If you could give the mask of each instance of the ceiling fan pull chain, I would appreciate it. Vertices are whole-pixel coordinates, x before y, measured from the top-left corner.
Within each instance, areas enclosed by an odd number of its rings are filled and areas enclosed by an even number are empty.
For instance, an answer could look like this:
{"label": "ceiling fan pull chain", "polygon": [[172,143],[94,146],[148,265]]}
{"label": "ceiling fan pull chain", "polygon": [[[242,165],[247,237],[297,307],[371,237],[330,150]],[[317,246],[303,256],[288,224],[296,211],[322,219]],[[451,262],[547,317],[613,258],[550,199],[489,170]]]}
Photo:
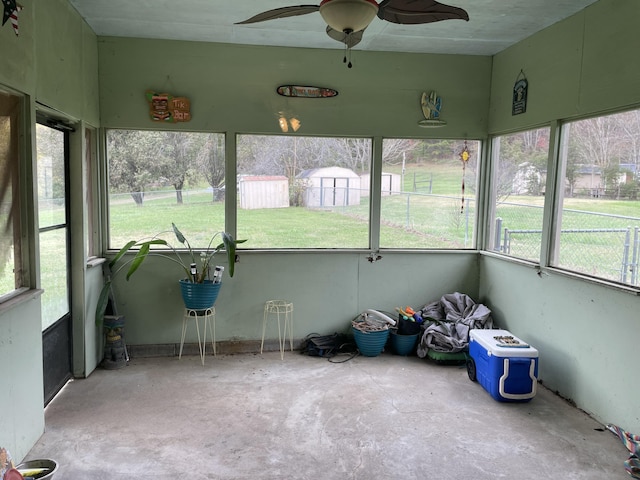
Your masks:
{"label": "ceiling fan pull chain", "polygon": [[351,55],[351,34],[354,33],[350,30],[345,30],[344,32],[345,38],[344,36],[343,42],[345,45],[345,55],[343,61],[343,63],[347,63],[348,68],[352,68]]}

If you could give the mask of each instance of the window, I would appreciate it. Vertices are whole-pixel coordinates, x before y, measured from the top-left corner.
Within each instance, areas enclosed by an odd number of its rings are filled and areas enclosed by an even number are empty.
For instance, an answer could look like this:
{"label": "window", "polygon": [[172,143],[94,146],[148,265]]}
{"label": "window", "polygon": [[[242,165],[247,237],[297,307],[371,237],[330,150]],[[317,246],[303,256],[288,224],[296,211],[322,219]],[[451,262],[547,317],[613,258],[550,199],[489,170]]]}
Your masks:
{"label": "window", "polygon": [[0,91],[0,298],[5,295],[10,294],[21,287],[26,286],[21,258],[20,229],[20,211],[18,183],[19,159],[19,126],[21,122],[22,98]]}
{"label": "window", "polygon": [[541,128],[497,137],[493,139],[492,148],[493,191],[492,196],[492,218],[490,228],[491,236],[490,249],[518,258],[539,262],[541,250],[545,185],[550,133],[550,128]]}
{"label": "window", "polygon": [[172,221],[187,235],[194,248],[206,248],[213,233],[224,230],[225,147],[223,134],[164,131],[114,130],[107,130],[106,136],[109,188],[109,215],[110,227],[109,248],[119,249],[129,240],[147,239],[152,235],[165,230],[169,233],[165,238],[177,247],[171,228]]}
{"label": "window", "polygon": [[561,162],[561,213],[559,217],[554,253],[551,258],[552,265],[603,279],[639,286],[638,263],[640,259],[640,203],[638,199],[640,183],[640,110],[621,113],[567,123],[562,127]]}
{"label": "window", "polygon": [[369,248],[369,182],[372,140],[363,138],[335,138],[247,135],[239,135],[237,141],[238,197],[238,238],[249,239],[242,247],[254,248]]}
{"label": "window", "polygon": [[[407,248],[454,249],[473,248],[476,205],[477,177],[480,141],[449,140],[385,139],[383,143],[383,163],[381,183],[381,215],[380,248]],[[466,146],[469,155],[466,161],[462,160],[461,154]]]}
{"label": "window", "polygon": [[46,330],[69,312],[69,236],[68,197],[68,159],[69,131],[38,123],[36,129],[37,159],[36,163],[37,181],[37,196],[40,260],[40,283],[44,292],[42,296],[42,331]]}

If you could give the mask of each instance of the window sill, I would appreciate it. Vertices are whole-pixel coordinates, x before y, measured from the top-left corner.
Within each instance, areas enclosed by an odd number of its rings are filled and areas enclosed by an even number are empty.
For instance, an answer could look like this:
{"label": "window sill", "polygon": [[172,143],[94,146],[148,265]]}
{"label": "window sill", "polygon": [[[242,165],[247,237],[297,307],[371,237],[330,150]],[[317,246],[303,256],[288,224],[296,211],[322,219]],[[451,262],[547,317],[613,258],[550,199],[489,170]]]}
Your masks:
{"label": "window sill", "polygon": [[100,266],[105,263],[108,259],[101,257],[91,257],[87,259],[86,266],[88,268],[92,268]]}
{"label": "window sill", "polygon": [[19,305],[39,297],[43,294],[44,290],[40,289],[31,289],[23,288],[0,297],[0,314],[5,313]]}

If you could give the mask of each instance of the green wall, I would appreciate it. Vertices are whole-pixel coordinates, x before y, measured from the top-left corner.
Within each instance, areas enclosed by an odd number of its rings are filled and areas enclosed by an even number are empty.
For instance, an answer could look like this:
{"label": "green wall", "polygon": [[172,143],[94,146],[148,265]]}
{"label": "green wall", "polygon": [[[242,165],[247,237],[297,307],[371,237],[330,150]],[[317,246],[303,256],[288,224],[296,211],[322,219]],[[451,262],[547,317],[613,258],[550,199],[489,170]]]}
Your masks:
{"label": "green wall", "polygon": [[23,296],[19,302],[13,301],[3,305],[0,311],[0,365],[2,365],[3,377],[0,395],[0,445],[8,449],[15,461],[22,459],[44,431],[42,364],[42,344],[40,328],[40,294],[33,291],[30,295]]}
{"label": "green wall", "polygon": [[[98,53],[97,38],[66,0],[19,0],[24,8],[19,14],[19,36],[15,35],[9,22],[0,29],[0,85],[26,95],[26,115],[28,130],[25,135],[26,153],[22,160],[22,171],[30,171],[36,163],[30,156],[36,141],[32,134],[36,109],[45,104],[50,111],[72,119],[82,119],[90,125],[99,126],[98,91]],[[33,291],[0,305],[0,362],[4,373],[0,404],[0,445],[9,449],[15,461],[20,461],[44,431],[41,314],[39,294]],[[85,255],[74,259],[73,267],[81,279],[74,287],[74,330],[81,339],[85,332],[84,323],[92,324],[85,314],[85,303],[91,300],[92,293],[84,285]],[[31,210],[24,215],[23,233],[30,238],[30,244],[35,247],[29,255],[32,266],[36,264],[37,239],[32,232],[37,231],[37,219]],[[71,220],[74,232],[73,245],[82,245],[84,234],[82,224],[83,201],[72,204]],[[94,340],[88,358],[83,355],[77,356],[74,371],[82,376],[95,367],[97,353]],[[83,191],[82,175],[73,178],[72,191]],[[35,203],[33,192],[26,190],[24,208]],[[77,149],[71,163],[76,167],[82,164],[81,155],[82,149]],[[34,268],[32,288],[40,286],[37,274]],[[33,188],[32,179],[28,178],[21,183],[28,189]],[[93,281],[102,282],[101,276]]]}
{"label": "green wall", "polygon": [[[494,310],[499,323],[529,341],[540,350],[540,374],[545,384],[602,421],[618,424],[631,431],[640,431],[639,386],[633,379],[632,367],[640,339],[640,299],[636,294],[588,282],[550,270],[540,277],[532,267],[490,256],[482,256],[480,263],[480,299]],[[496,55],[494,61],[490,118],[490,132],[495,133],[516,128],[526,128],[577,116],[595,114],[615,108],[640,105],[640,68],[635,60],[640,44],[635,24],[640,16],[640,2],[632,0],[601,0],[582,12]],[[526,114],[511,117],[511,94],[514,81],[522,68],[529,81],[529,99]]]}
{"label": "green wall", "polygon": [[[478,270],[476,252],[437,253],[426,255],[383,253],[383,260],[369,264],[364,253],[260,253],[246,252],[241,254],[234,278],[226,278],[216,303],[216,336],[218,341],[253,343],[260,340],[264,303],[272,299],[285,299],[294,303],[294,338],[299,339],[311,333],[330,333],[349,329],[350,321],[365,309],[370,308],[394,311],[394,307],[408,305],[419,306],[440,298],[445,292],[462,291],[476,297]],[[157,257],[149,257],[146,263],[128,283],[121,274],[115,286],[115,295],[120,309],[126,316],[126,342],[135,345],[179,344],[183,307],[178,282],[181,273],[166,261]],[[188,333],[187,342],[197,342],[197,337],[193,325]],[[267,339],[278,338],[275,322],[268,331]]]}
{"label": "green wall", "polygon": [[[343,50],[300,49],[116,38],[99,38],[99,51],[101,123],[103,127],[158,128],[149,118],[147,102],[144,95],[147,89],[188,97],[191,101],[192,122],[171,126],[179,128],[227,132],[278,133],[277,113],[283,111],[297,115],[302,123],[300,135],[346,135],[416,137],[428,136],[482,138],[486,135],[491,68],[491,59],[487,57],[356,52],[352,70],[342,64]],[[435,130],[418,127],[418,121],[423,118],[420,103],[421,92],[437,90],[443,100],[442,117],[449,125]],[[275,89],[282,84],[312,85],[334,88],[340,93],[337,97],[326,99],[285,98],[276,94]]]}
{"label": "green wall", "polygon": [[[96,37],[65,0],[22,0],[19,38],[8,25],[0,29],[0,84],[27,94],[30,119],[38,101],[90,127],[157,128],[148,119],[144,90],[153,89],[191,98],[193,121],[176,128],[234,133],[277,133],[276,113],[282,110],[299,116],[303,123],[302,135],[340,135],[486,138],[487,134],[535,126],[562,119],[640,103],[639,70],[634,60],[639,45],[634,30],[640,6],[635,0],[601,0],[570,19],[553,26],[494,57],[455,56],[354,52],[354,69],[344,67],[341,51],[257,47]],[[294,302],[296,338],[314,331],[328,332],[342,328],[364,308],[390,309],[399,304],[418,305],[458,289],[491,306],[498,322],[539,347],[543,382],[603,421],[610,421],[637,432],[640,428],[636,403],[638,392],[626,368],[639,340],[638,296],[551,272],[539,278],[532,267],[473,252],[441,252],[418,255],[383,252],[383,260],[372,264],[366,260],[367,252],[242,253],[236,277],[226,280],[218,301],[217,331],[219,341],[259,341],[264,300],[284,297]],[[8,334],[0,339],[0,362],[10,374],[0,398],[0,410],[10,413],[0,420],[0,445],[9,447],[17,460],[22,458],[44,429],[39,297],[31,295],[14,304],[0,306],[0,328]],[[153,258],[128,284],[119,278],[115,290],[127,320],[127,339],[130,344],[178,344],[182,311],[176,280],[179,274]],[[85,268],[84,255],[75,254],[72,268],[81,285],[74,285],[74,335],[86,343],[75,347],[77,376],[89,375],[97,360],[102,334],[93,327],[93,309],[101,281],[100,268]],[[279,84],[307,84],[331,87],[341,92],[337,98],[321,100],[286,99],[273,93]],[[421,129],[420,93],[434,89],[442,96],[445,128]],[[530,81],[528,112],[521,116],[511,117],[511,90],[521,69]],[[84,245],[82,197],[75,193],[72,214],[74,245]],[[72,188],[83,188],[81,175],[75,173]],[[82,169],[81,153],[76,152],[71,164]],[[75,150],[83,150],[82,140],[74,138]],[[25,398],[25,388],[39,390]]]}
{"label": "green wall", "polygon": [[[232,137],[237,132],[280,133],[276,114],[283,110],[296,115],[302,122],[301,135],[351,135],[399,137],[454,137],[485,138],[492,59],[486,57],[357,52],[352,70],[343,65],[341,50],[319,50],[114,38],[99,38],[101,123],[103,127],[163,128],[149,119],[149,109],[144,93],[148,89],[190,98],[193,121],[170,126],[187,129],[221,131]],[[313,332],[329,333],[349,326],[349,321],[365,308],[393,309],[402,304],[425,304],[455,289],[476,293],[476,254],[442,254],[427,256],[384,254],[384,259],[372,265],[366,261],[367,253],[297,253],[281,254],[252,252],[243,254],[234,279],[227,279],[218,300],[217,338],[223,341],[259,341],[264,301],[281,297],[294,302],[297,339]],[[146,276],[140,272],[128,283],[116,277],[117,301],[127,317],[127,342],[136,345],[178,343],[182,310],[177,281],[180,271],[145,264]],[[420,103],[421,93],[435,88],[443,99],[442,116],[448,126],[426,130],[417,124],[423,118]],[[328,86],[339,91],[338,97],[326,99],[283,98],[275,93],[276,87],[285,84]],[[236,158],[227,158],[232,165]],[[195,331],[189,340],[195,341]]]}
{"label": "green wall", "polygon": [[[494,57],[491,85],[491,104],[489,118],[489,133],[495,133],[545,124],[555,119],[567,119],[640,104],[640,71],[636,59],[640,40],[637,35],[637,22],[640,17],[640,2],[633,0],[600,0],[583,11],[524,40]],[[529,83],[527,113],[515,116],[511,116],[511,106],[513,86],[521,70],[525,73]]]}

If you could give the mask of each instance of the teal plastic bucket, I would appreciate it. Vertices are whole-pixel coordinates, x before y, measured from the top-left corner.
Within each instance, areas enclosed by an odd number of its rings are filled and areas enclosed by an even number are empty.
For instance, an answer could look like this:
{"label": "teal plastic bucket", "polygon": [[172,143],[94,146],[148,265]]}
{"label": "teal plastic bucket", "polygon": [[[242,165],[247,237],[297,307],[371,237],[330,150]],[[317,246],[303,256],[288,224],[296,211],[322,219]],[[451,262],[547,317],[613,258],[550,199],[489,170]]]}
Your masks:
{"label": "teal plastic bucket", "polygon": [[181,291],[184,303],[186,308],[194,310],[204,310],[213,306],[217,298],[222,283],[214,283],[210,280],[207,280],[203,283],[192,283],[183,279],[179,281],[180,283]]}
{"label": "teal plastic bucket", "polygon": [[355,342],[361,355],[371,357],[378,356],[383,350],[389,336],[389,330],[387,329],[378,331],[364,332],[358,329],[352,327]]}
{"label": "teal plastic bucket", "polygon": [[390,342],[392,349],[395,354],[405,356],[413,354],[417,344],[420,334],[416,334],[402,335],[395,332],[391,332]]}

